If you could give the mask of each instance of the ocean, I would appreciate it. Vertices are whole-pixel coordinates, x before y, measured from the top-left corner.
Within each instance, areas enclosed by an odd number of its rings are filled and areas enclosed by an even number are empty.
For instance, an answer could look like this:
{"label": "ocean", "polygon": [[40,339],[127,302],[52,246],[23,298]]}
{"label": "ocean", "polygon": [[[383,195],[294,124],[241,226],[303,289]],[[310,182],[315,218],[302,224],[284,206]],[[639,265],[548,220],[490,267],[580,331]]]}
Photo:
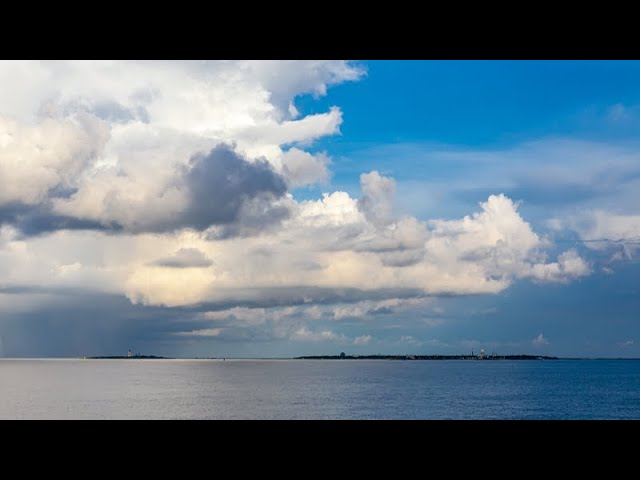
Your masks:
{"label": "ocean", "polygon": [[0,364],[0,418],[5,419],[640,419],[640,361],[630,360],[459,361],[311,360],[88,360],[63,359],[1,359]]}

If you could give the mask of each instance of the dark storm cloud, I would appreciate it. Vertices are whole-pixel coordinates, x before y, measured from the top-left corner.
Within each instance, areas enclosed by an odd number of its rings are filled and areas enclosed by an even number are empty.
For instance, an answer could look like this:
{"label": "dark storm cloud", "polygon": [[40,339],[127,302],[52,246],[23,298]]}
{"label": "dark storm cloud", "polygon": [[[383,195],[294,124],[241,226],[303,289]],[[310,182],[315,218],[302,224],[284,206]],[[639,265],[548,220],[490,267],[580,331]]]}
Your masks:
{"label": "dark storm cloud", "polygon": [[181,248],[172,256],[158,260],[152,264],[159,266],[173,268],[203,268],[211,266],[213,263],[210,259],[206,257],[204,253],[195,248]]}
{"label": "dark storm cloud", "polygon": [[281,210],[269,208],[272,201],[283,196],[287,190],[286,182],[283,177],[276,173],[268,162],[261,160],[250,162],[238,155],[230,146],[222,144],[217,146],[207,154],[197,154],[192,157],[188,170],[184,173],[184,184],[190,195],[190,205],[182,220],[185,225],[202,231],[212,225],[224,225],[239,222],[242,213],[249,224],[258,226],[270,223],[270,217],[280,218],[283,214]]}

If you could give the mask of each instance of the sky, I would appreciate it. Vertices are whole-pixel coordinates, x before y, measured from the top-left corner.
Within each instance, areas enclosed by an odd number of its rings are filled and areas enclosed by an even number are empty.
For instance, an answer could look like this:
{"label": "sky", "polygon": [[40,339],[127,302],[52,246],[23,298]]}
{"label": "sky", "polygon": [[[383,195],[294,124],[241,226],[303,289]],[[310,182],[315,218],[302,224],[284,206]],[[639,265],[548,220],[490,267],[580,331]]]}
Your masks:
{"label": "sky", "polygon": [[123,355],[129,349],[143,354],[182,357],[284,357],[319,354],[466,354],[475,351],[590,357],[640,357],[640,141],[640,62],[605,61],[1,61],[0,74],[0,357]]}

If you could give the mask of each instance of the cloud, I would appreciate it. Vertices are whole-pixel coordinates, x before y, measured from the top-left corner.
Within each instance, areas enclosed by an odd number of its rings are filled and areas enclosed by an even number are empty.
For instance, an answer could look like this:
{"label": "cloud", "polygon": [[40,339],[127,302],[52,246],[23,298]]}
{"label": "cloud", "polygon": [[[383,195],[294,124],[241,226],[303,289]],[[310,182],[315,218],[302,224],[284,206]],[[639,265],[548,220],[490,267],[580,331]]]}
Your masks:
{"label": "cloud", "polygon": [[373,338],[369,335],[364,335],[354,338],[353,343],[355,345],[368,345],[372,339]]}
{"label": "cloud", "polygon": [[[270,101],[281,111],[291,112],[292,97],[290,92],[310,93],[316,96],[325,96],[329,86],[347,81],[356,81],[366,74],[365,68],[345,61],[306,61],[298,62],[291,61],[263,62],[243,62],[243,66],[254,75],[262,79],[266,89],[270,92]],[[301,63],[305,68],[297,68]],[[282,71],[288,73],[283,76]]]}
{"label": "cloud", "polygon": [[543,335],[541,332],[539,335],[532,340],[532,345],[535,347],[543,347],[549,345],[550,343]]}
{"label": "cloud", "polygon": [[621,214],[599,209],[584,212],[565,218],[554,218],[550,220],[549,226],[558,233],[569,231],[577,236],[577,241],[596,254],[606,255],[606,259],[599,258],[602,270],[606,273],[613,273],[612,265],[635,258],[640,250],[640,215],[632,214]]}
{"label": "cloud", "polygon": [[53,212],[50,204],[43,204],[35,206],[31,206],[20,204],[14,204],[8,206],[0,207],[0,224],[11,225],[19,230],[22,235],[27,236],[38,235],[59,230],[98,230],[116,232],[123,230],[119,225],[105,225],[96,220],[80,219],[73,216],[60,215]]}
{"label": "cloud", "polygon": [[556,219],[553,225],[556,230],[567,229],[575,231],[586,247],[598,250],[606,249],[616,245],[625,246],[635,250],[640,243],[640,215],[628,214],[619,214],[602,210],[596,210],[578,216],[566,219]]}
{"label": "cloud", "polygon": [[633,339],[630,339],[619,343],[618,345],[622,348],[629,347],[633,346],[635,343]]}
{"label": "cloud", "polygon": [[417,298],[390,298],[382,300],[363,300],[350,303],[339,303],[331,306],[328,314],[333,320],[356,319],[370,320],[381,315],[397,315],[409,310],[415,315],[415,310],[425,307],[430,302],[430,298],[419,297]]}
{"label": "cloud", "polygon": [[[264,204],[268,207],[260,212],[263,217],[273,212],[268,206],[273,200],[283,196],[287,189],[286,184],[282,177],[275,172],[268,162],[260,160],[249,162],[239,156],[229,146],[219,145],[207,155],[198,155],[193,157],[185,177],[186,188],[189,193],[189,204],[185,216],[185,225],[201,230],[216,224],[228,224],[238,220],[247,206],[256,203]],[[283,214],[277,213],[275,218]]]}
{"label": "cloud", "polygon": [[363,195],[358,204],[360,209],[364,212],[365,215],[371,222],[384,224],[389,222],[393,215],[393,203],[396,191],[396,182],[391,178],[382,176],[376,171],[360,175],[360,181]]}
{"label": "cloud", "polygon": [[177,268],[203,268],[211,266],[213,262],[207,258],[205,254],[196,248],[181,248],[172,256],[160,259],[152,264],[162,267]]}
{"label": "cloud", "polygon": [[481,269],[487,289],[494,287],[499,291],[505,288],[513,278],[532,278],[537,280],[554,282],[565,281],[582,276],[587,275],[590,271],[586,263],[572,250],[561,253],[556,262],[547,263],[542,250],[549,243],[537,235],[518,213],[516,204],[505,195],[490,195],[487,201],[480,204],[482,211],[465,217],[461,220],[434,220],[430,222],[432,235],[424,245],[428,256],[436,264],[446,259],[450,260],[451,274],[457,272],[461,276]]}
{"label": "cloud", "polygon": [[579,256],[574,248],[560,254],[556,262],[547,263],[543,263],[532,265],[531,270],[522,276],[531,278],[538,281],[555,282],[566,282],[572,279],[587,275],[591,272],[591,268],[586,261]]}
{"label": "cloud", "polygon": [[286,151],[282,157],[282,173],[292,188],[319,183],[323,184],[328,181],[330,174],[328,168],[330,161],[329,157],[324,153],[313,155],[304,151],[294,147]]}
{"label": "cloud", "polygon": [[90,163],[94,159],[99,156],[109,138],[108,126],[94,117],[82,115],[67,119],[44,119],[33,125],[21,123],[2,116],[0,110],[0,177],[2,184],[0,191],[0,206],[22,205],[31,206],[41,204],[50,196],[56,197],[65,192],[73,190],[77,185],[77,178]]}
{"label": "cloud", "polygon": [[385,266],[396,267],[401,267],[415,264],[422,260],[425,254],[425,241],[428,236],[427,227],[424,222],[421,222],[413,217],[402,217],[394,223],[379,231],[377,235],[354,246],[355,251],[365,251],[377,253]]}
{"label": "cloud", "polygon": [[232,320],[235,324],[256,325],[264,324],[267,318],[273,318],[280,315],[279,309],[274,311],[274,309],[268,310],[264,308],[232,307],[234,308],[216,311],[210,311],[204,312],[203,316],[205,319],[218,321],[223,320]]}
{"label": "cloud", "polygon": [[276,120],[290,118],[291,107],[298,95],[310,93],[320,96],[326,94],[327,87],[347,81],[356,81],[364,75],[364,68],[348,61],[63,61],[6,61],[0,68],[0,79],[6,87],[0,95],[0,103],[7,114],[23,120],[30,120],[44,102],[49,104],[48,111],[56,111],[55,107],[71,104],[94,109],[98,105],[116,103],[128,111],[144,107],[153,122],[194,130],[219,129],[223,126],[240,126],[251,123],[252,117],[275,116]]}

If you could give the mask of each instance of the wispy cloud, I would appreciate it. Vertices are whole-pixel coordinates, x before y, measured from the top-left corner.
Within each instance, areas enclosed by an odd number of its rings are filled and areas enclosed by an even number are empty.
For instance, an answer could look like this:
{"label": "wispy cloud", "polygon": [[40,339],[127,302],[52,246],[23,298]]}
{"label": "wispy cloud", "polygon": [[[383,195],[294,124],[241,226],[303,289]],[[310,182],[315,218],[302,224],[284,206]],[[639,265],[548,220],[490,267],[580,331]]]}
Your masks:
{"label": "wispy cloud", "polygon": [[533,339],[531,343],[535,347],[541,347],[548,346],[550,343],[544,336],[541,332],[538,336]]}
{"label": "wispy cloud", "polygon": [[218,337],[222,333],[223,329],[219,328],[212,328],[210,329],[205,329],[195,330],[183,332],[177,332],[173,334],[179,336],[194,337]]}
{"label": "wispy cloud", "polygon": [[363,336],[358,336],[353,340],[353,344],[356,345],[368,345],[371,341],[373,336],[369,335],[361,335]]}

